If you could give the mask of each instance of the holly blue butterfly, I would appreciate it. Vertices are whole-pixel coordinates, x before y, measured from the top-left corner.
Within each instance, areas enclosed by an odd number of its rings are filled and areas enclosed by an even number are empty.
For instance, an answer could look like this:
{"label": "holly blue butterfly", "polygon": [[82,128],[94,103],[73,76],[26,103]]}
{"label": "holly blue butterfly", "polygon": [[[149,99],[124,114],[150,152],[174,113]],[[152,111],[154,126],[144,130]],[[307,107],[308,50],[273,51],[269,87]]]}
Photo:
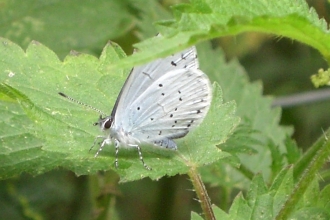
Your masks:
{"label": "holly blue butterfly", "polygon": [[[100,147],[95,155],[95,158],[100,152],[104,146],[113,143],[115,147],[115,166],[118,167],[118,153],[120,147],[132,147],[137,149],[141,161],[146,169],[151,170],[144,161],[141,149],[141,144],[151,144],[162,148],[177,149],[177,146],[173,139],[182,138],[193,128],[200,124],[208,112],[211,100],[211,85],[208,78],[199,68],[196,48],[194,46],[175,54],[164,58],[158,59],[150,63],[140,66],[134,67],[131,71],[119,94],[112,111],[111,115],[106,117],[100,116],[99,121],[94,124],[99,125],[102,131],[106,132],[106,136],[97,136],[94,142],[93,147],[97,139],[101,138]],[[74,100],[60,92],[61,95],[74,101]]]}

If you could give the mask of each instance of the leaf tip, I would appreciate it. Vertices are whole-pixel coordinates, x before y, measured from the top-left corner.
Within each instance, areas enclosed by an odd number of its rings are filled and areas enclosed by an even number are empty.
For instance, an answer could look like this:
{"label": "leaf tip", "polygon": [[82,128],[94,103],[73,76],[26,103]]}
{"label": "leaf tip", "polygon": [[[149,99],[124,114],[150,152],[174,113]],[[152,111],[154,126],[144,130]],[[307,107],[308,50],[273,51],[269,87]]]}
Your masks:
{"label": "leaf tip", "polygon": [[35,40],[32,40],[31,42],[31,46],[32,45],[38,46],[42,44],[41,43]]}
{"label": "leaf tip", "polygon": [[73,50],[71,50],[69,55],[73,56],[77,56],[81,55],[81,53],[77,51]]}

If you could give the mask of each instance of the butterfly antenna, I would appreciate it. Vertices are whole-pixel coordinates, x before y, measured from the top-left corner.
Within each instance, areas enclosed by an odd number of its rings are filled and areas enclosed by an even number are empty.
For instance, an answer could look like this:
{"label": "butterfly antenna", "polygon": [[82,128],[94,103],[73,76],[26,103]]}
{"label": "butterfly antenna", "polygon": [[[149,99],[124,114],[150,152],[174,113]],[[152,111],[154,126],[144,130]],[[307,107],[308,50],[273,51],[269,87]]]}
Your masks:
{"label": "butterfly antenna", "polygon": [[101,111],[102,110],[96,109],[96,108],[92,106],[81,102],[61,92],[58,93],[58,94],[66,98],[72,102],[76,103],[91,109],[99,113],[103,116],[106,116],[106,114]]}

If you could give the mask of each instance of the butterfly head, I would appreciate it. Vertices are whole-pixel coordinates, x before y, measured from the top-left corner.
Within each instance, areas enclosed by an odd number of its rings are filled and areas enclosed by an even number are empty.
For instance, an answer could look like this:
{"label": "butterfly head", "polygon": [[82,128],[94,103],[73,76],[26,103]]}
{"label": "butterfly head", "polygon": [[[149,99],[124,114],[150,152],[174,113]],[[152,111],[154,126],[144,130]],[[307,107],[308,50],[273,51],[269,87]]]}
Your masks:
{"label": "butterfly head", "polygon": [[102,130],[106,130],[110,128],[112,124],[113,120],[113,118],[114,117],[110,116],[103,117],[101,114],[97,123],[96,121],[93,125],[95,125],[93,126],[99,125]]}

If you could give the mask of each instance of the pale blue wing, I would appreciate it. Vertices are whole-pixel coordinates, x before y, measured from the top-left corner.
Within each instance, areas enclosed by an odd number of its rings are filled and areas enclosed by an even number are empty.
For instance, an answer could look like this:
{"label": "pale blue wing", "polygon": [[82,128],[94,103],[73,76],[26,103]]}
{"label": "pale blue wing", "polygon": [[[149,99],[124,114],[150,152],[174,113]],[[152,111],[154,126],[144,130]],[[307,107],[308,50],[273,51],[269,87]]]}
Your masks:
{"label": "pale blue wing", "polygon": [[[122,127],[125,131],[129,132],[131,136],[141,141],[153,143],[154,141],[163,140],[167,138],[172,139],[182,137],[186,135],[190,129],[198,125],[202,121],[206,114],[210,105],[211,99],[211,86],[208,78],[203,72],[197,69],[177,69],[161,74],[163,75],[153,82],[137,97],[125,107],[125,113],[123,117],[119,118],[115,118],[115,126]],[[121,123],[117,125],[116,121]]]}
{"label": "pale blue wing", "polygon": [[112,117],[120,118],[124,118],[127,116],[126,112],[126,108],[143,93],[148,89],[150,85],[156,81],[165,74],[173,70],[180,69],[198,69],[199,65],[195,46],[190,48],[175,54],[162,59],[158,59],[150,63],[140,66],[134,67],[131,72],[122,89],[112,113]]}

